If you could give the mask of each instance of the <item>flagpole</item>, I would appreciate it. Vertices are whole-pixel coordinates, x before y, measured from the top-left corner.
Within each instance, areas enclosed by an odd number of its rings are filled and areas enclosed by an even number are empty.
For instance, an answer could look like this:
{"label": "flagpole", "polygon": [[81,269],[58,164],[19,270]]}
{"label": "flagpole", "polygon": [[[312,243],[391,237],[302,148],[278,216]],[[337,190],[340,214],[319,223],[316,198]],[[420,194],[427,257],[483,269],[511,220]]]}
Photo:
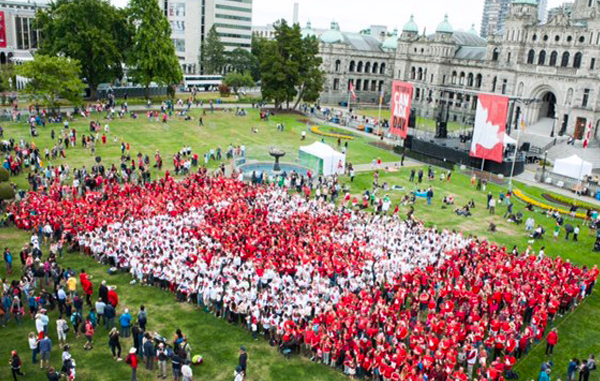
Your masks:
{"label": "flagpole", "polygon": [[515,153],[514,153],[509,182],[509,191],[512,191],[512,183],[517,157],[518,150],[520,137],[521,129],[519,129],[518,132],[515,148]]}
{"label": "flagpole", "polygon": [[584,145],[582,155],[580,168],[578,178],[577,188],[577,192],[578,198],[581,198],[583,192],[582,192],[583,184],[582,177],[583,169],[585,161],[585,155],[584,155],[589,145],[590,139],[591,137],[592,123],[590,120],[590,122],[587,129],[585,138],[584,139]]}
{"label": "flagpole", "polygon": [[350,104],[353,87],[352,81],[350,84],[351,87],[349,88],[348,95],[347,110],[348,116],[347,123],[347,127],[350,127]]}
{"label": "flagpole", "polygon": [[378,120],[378,128],[380,134],[382,130],[381,127],[381,112],[383,96],[382,97],[383,89],[381,93],[380,92],[379,103]]}

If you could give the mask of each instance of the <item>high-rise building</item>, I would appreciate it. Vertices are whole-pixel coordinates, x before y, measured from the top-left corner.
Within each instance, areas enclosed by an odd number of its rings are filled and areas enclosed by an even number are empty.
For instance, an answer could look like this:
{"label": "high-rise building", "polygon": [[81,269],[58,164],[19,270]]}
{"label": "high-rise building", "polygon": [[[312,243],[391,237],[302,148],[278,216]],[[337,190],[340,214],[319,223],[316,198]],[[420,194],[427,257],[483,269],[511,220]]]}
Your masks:
{"label": "high-rise building", "polygon": [[252,0],[158,0],[172,27],[172,40],[184,74],[201,74],[201,68],[199,64],[201,45],[212,27],[215,26],[227,52],[239,48],[250,49],[252,37]]}
{"label": "high-rise building", "polygon": [[544,24],[549,20],[547,19],[548,13],[547,15],[548,0],[538,0],[538,19],[540,23]]}
{"label": "high-rise building", "polygon": [[487,38],[490,35],[501,33],[504,28],[504,24],[510,4],[513,0],[485,0],[482,19],[480,34],[483,38]]}
{"label": "high-rise building", "polygon": [[560,6],[554,7],[548,10],[547,15],[547,21],[549,21],[554,17],[560,14],[564,14],[568,16],[570,16],[574,6],[574,2],[565,2]]}

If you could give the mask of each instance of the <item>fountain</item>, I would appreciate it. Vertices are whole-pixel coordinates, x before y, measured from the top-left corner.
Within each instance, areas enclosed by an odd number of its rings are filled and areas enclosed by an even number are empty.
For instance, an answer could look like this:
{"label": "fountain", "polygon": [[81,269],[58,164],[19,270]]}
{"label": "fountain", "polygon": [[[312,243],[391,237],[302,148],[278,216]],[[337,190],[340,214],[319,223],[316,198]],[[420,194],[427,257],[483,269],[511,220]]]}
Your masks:
{"label": "fountain", "polygon": [[279,163],[279,159],[284,156],[285,156],[286,152],[282,150],[274,148],[271,148],[269,151],[270,156],[274,157],[275,158],[275,162],[273,168],[273,173],[277,173],[281,172],[281,168]]}

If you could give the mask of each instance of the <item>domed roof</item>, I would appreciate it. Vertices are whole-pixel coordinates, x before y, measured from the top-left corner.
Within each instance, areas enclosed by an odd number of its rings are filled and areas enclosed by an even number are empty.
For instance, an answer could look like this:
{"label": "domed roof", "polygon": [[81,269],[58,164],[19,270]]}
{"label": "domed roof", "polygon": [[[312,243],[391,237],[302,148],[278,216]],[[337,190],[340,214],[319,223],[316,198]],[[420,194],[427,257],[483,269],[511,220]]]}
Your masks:
{"label": "domed roof", "polygon": [[532,5],[536,6],[538,5],[538,1],[536,0],[513,0],[513,4],[528,5]]}
{"label": "domed roof", "polygon": [[403,28],[403,32],[416,33],[418,33],[419,30],[417,25],[414,21],[414,15],[411,15],[410,20],[405,24]]}
{"label": "domed roof", "polygon": [[469,33],[476,35],[480,35],[479,34],[476,30],[475,28],[475,24],[472,24],[471,29],[470,28]]}
{"label": "domed roof", "polygon": [[307,22],[306,28],[303,28],[301,32],[302,34],[302,38],[306,38],[316,36],[318,35],[316,33],[312,28],[311,22]]}
{"label": "domed roof", "polygon": [[453,33],[453,29],[451,25],[448,20],[448,15],[446,14],[443,22],[441,22],[438,26],[436,30],[436,33],[447,33],[451,34]]}
{"label": "domed roof", "polygon": [[394,50],[397,48],[398,42],[398,30],[394,29],[392,36],[386,38],[382,45],[383,50],[384,49]]}
{"label": "domed roof", "polygon": [[339,29],[339,25],[335,22],[333,22],[332,21],[330,30],[327,31],[321,35],[321,40],[322,42],[331,44],[336,43],[343,41],[344,38],[342,34]]}

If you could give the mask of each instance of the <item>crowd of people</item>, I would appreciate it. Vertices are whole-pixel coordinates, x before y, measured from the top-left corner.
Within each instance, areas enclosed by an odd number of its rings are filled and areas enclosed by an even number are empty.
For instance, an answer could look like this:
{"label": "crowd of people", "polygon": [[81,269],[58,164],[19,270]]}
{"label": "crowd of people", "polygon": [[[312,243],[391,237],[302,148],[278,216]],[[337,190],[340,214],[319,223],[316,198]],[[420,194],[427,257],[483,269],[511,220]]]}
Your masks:
{"label": "crowd of people", "polygon": [[121,186],[109,184],[81,196],[60,186],[50,186],[46,192],[31,193],[19,204],[11,207],[11,218],[20,228],[53,231],[69,249],[78,249],[118,269],[130,271],[136,281],[171,290],[179,300],[192,302],[234,324],[243,324],[255,338],[262,335],[285,354],[304,353],[314,360],[342,370],[350,376],[372,380],[464,380],[471,378],[495,381],[513,374],[514,363],[551,330],[554,319],[573,308],[592,292],[598,273],[598,268],[579,268],[562,259],[536,255],[530,250],[506,249],[450,231],[427,228],[412,218],[402,220],[395,214],[372,214],[328,203],[326,199],[290,193],[275,184],[248,184],[234,179],[198,173],[177,182],[168,177],[141,185],[128,184]]}

